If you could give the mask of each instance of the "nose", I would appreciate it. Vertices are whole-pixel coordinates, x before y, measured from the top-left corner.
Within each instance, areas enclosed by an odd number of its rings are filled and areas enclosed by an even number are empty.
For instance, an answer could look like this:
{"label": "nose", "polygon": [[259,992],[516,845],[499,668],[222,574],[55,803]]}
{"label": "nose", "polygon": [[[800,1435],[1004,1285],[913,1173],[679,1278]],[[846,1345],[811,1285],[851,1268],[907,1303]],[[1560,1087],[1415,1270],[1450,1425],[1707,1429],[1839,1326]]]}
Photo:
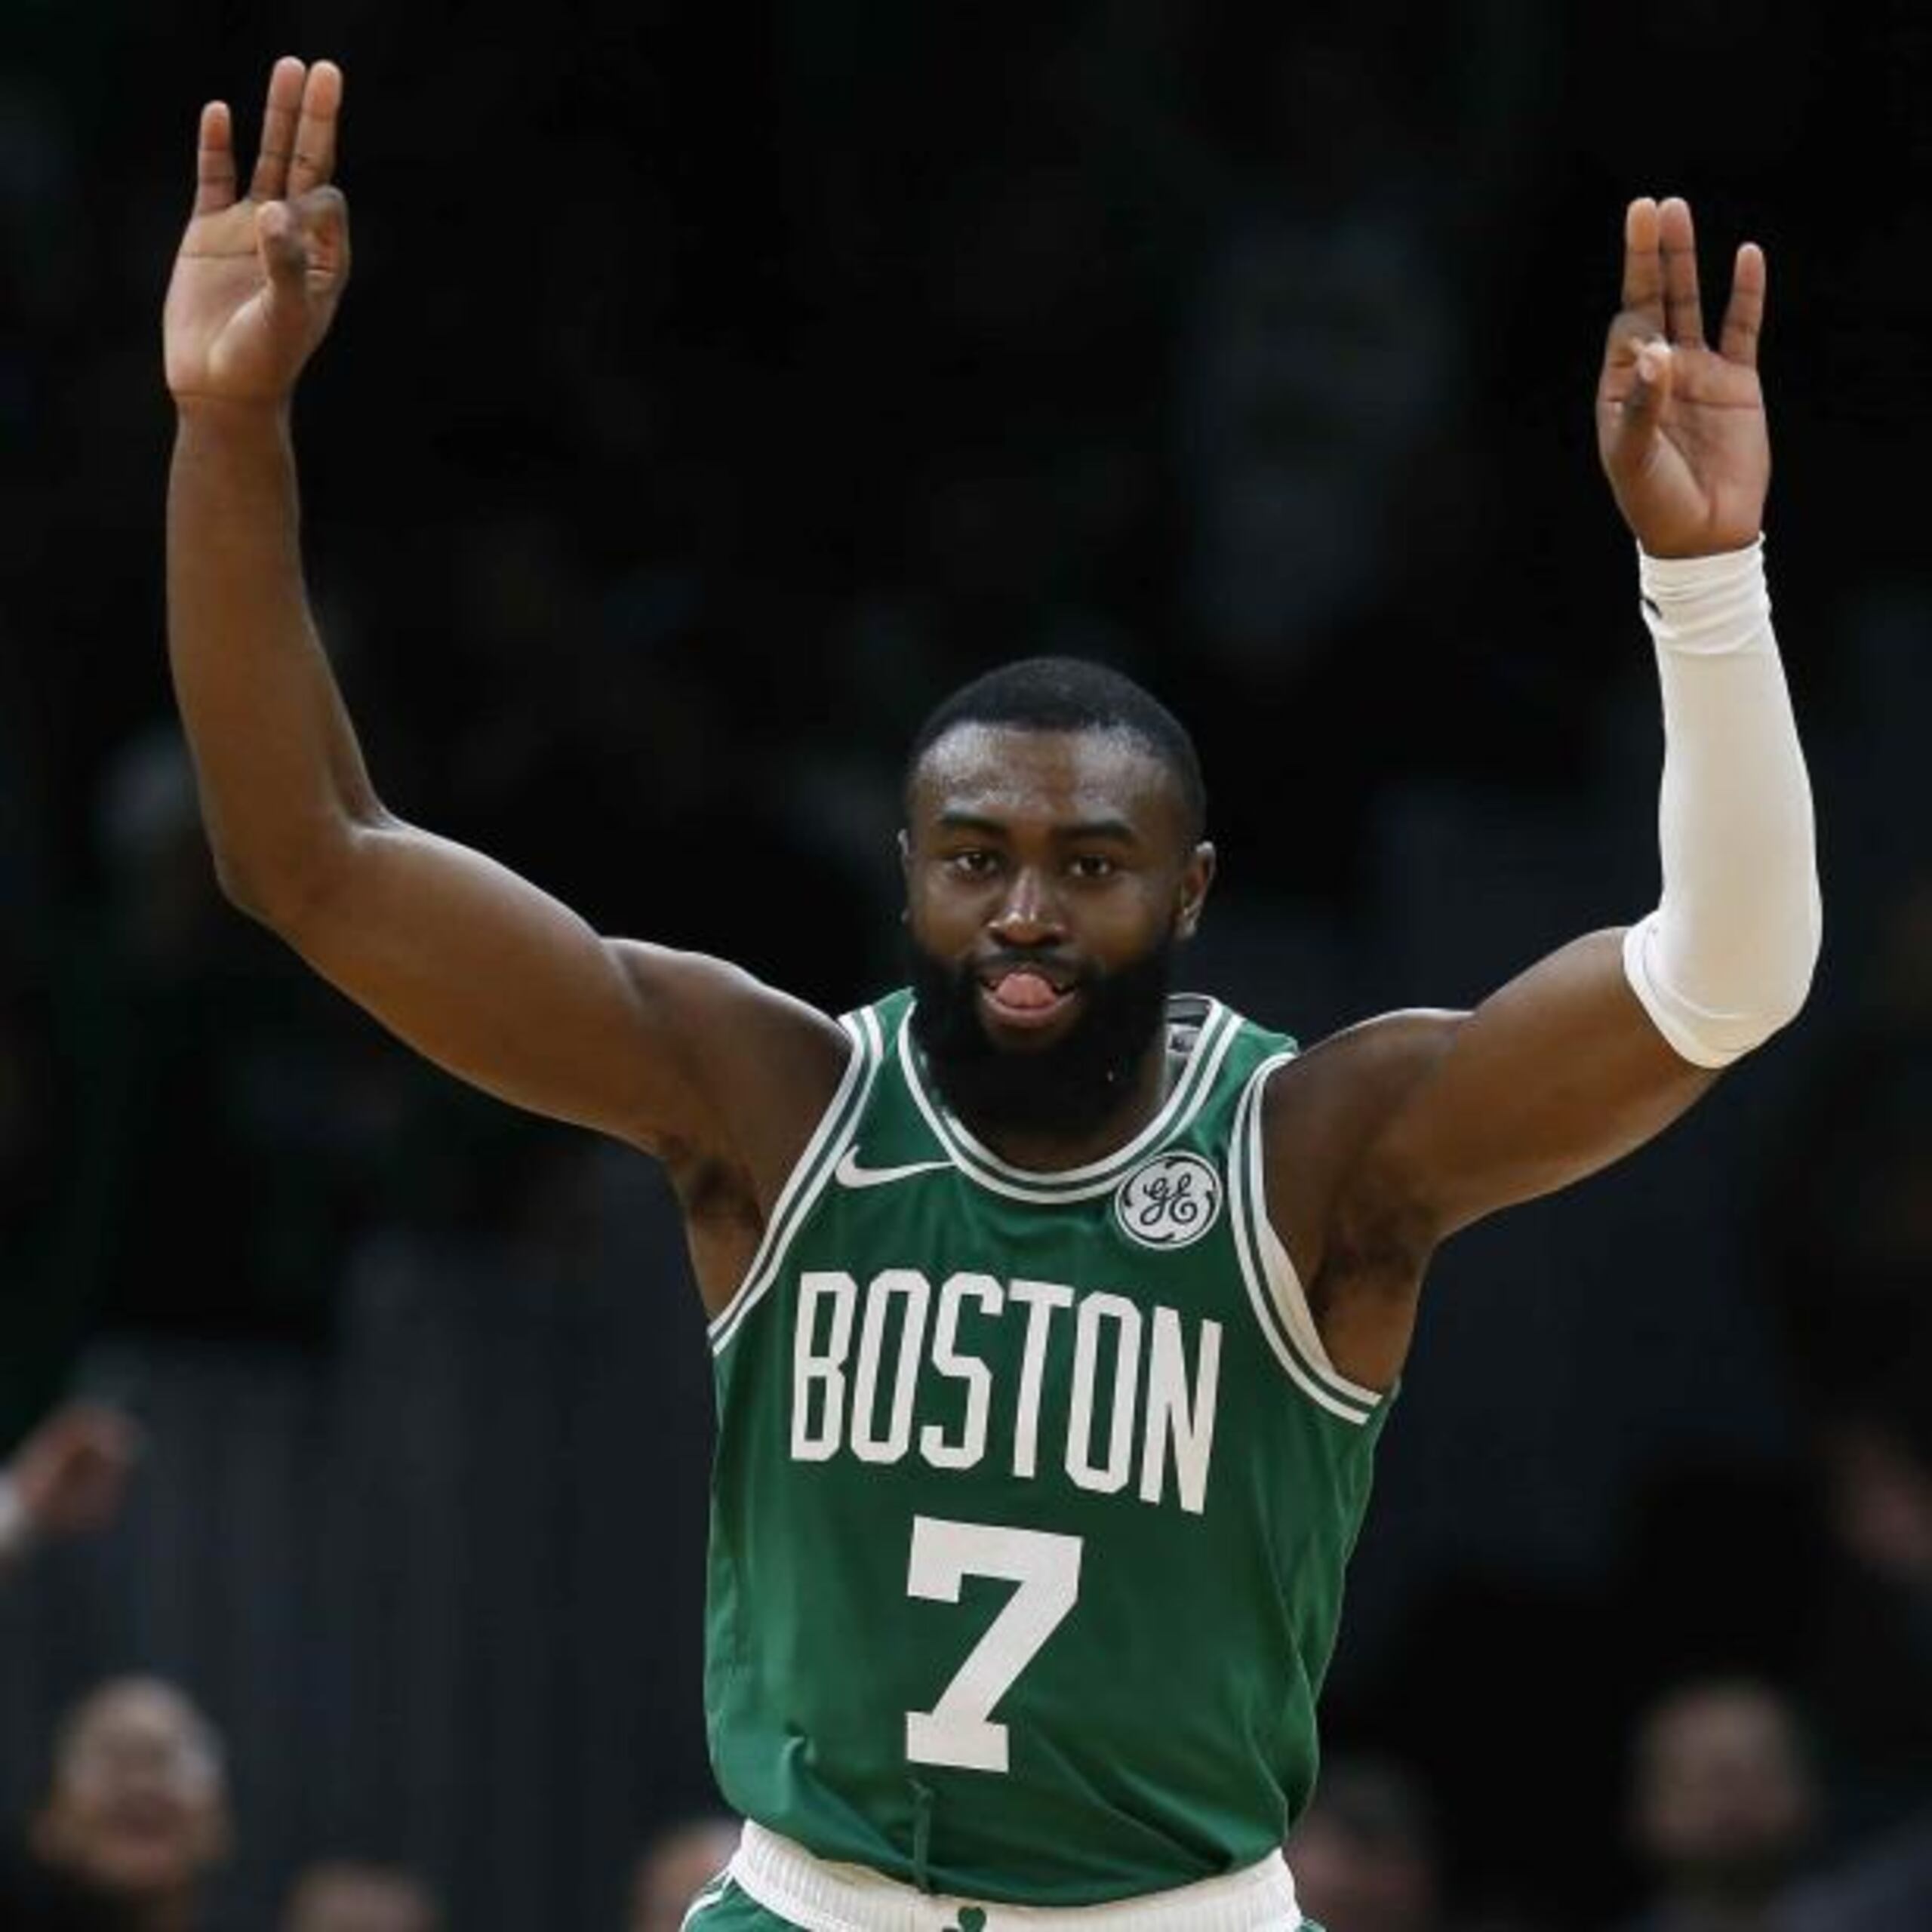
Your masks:
{"label": "nose", "polygon": [[989,931],[1002,945],[1028,949],[1054,943],[1065,937],[1065,926],[1060,906],[1047,878],[1035,867],[1021,867],[1014,873],[1010,887],[988,921]]}

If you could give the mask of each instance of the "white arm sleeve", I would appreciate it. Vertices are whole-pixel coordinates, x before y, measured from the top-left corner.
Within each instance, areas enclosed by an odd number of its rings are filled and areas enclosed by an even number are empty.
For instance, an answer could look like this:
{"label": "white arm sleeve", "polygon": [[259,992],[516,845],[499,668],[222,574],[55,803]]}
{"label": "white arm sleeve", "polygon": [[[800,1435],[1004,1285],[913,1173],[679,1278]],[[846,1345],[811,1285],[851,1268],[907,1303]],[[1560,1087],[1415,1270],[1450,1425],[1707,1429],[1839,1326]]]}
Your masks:
{"label": "white arm sleeve", "polygon": [[1727,1066],[1796,1015],[1808,990],[1820,943],[1822,918],[1809,783],[1770,617],[1761,540],[1746,550],[1703,558],[1639,560],[1644,614],[1656,647],[1665,721],[1666,753],[1659,813],[1663,891],[1659,909],[1629,930],[1623,947],[1626,971],[1635,992],[1666,1039],[1686,1060],[1708,1068]]}

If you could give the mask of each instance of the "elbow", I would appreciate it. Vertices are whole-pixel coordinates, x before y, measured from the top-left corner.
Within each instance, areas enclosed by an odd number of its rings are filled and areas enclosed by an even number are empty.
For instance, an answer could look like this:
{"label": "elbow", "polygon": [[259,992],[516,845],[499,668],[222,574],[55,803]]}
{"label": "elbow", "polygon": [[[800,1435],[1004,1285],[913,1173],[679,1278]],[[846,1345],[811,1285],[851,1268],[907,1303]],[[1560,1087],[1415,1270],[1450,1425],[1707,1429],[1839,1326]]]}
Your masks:
{"label": "elbow", "polygon": [[216,880],[224,897],[238,912],[285,938],[288,938],[312,916],[314,908],[329,895],[339,870],[334,851],[305,847],[300,853],[244,855],[217,839],[211,845]]}
{"label": "elbow", "polygon": [[1791,921],[1789,930],[1767,940],[1758,953],[1761,972],[1747,1013],[1741,1017],[1746,1029],[1754,1035],[1743,1042],[1740,1051],[1762,1044],[1797,1019],[1808,1000],[1822,949],[1823,933],[1822,897],[1814,869],[1802,909]]}
{"label": "elbow", "polygon": [[1771,1020],[1768,1032],[1777,1032],[1797,1018],[1808,999],[1822,950],[1823,928],[1821,895],[1814,871],[1801,933],[1792,946],[1786,972],[1770,1000]]}
{"label": "elbow", "polygon": [[216,881],[223,895],[232,907],[259,924],[273,924],[268,910],[268,901],[260,889],[256,875],[217,844],[211,848]]}
{"label": "elbow", "polygon": [[215,877],[221,893],[231,906],[255,922],[275,930],[285,923],[295,895],[289,869],[251,860],[216,841],[211,847]]}
{"label": "elbow", "polygon": [[1685,932],[1665,909],[1628,930],[1624,947],[1625,976],[1659,1032],[1684,1058],[1711,1069],[1722,1069],[1765,1043],[1798,1017],[1810,995],[1823,945],[1822,901],[1814,870],[1801,905],[1790,908],[1780,921],[1749,939],[1734,933],[1723,947],[1698,946],[1696,931]]}

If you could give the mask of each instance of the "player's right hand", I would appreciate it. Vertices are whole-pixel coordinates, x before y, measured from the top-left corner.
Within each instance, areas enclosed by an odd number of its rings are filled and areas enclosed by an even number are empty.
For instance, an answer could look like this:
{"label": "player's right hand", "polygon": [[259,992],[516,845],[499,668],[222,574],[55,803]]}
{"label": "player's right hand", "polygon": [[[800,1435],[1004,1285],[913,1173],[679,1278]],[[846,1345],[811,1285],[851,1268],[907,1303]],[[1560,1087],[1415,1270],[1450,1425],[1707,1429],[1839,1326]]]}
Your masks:
{"label": "player's right hand", "polygon": [[277,405],[286,401],[303,366],[327,331],[349,277],[349,250],[346,203],[331,181],[343,78],[334,63],[282,58],[271,75],[258,155],[246,196],[239,199],[232,122],[226,103],[210,103],[201,115],[196,202],[175,262],[164,312],[166,380],[179,405],[202,402]]}

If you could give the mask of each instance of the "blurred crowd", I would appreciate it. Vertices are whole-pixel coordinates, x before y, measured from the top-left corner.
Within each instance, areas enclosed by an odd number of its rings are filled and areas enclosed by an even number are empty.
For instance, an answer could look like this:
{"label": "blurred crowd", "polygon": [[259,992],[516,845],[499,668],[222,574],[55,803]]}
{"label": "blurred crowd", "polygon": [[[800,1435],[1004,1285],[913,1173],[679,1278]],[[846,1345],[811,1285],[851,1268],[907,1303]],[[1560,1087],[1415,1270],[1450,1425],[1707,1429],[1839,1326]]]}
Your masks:
{"label": "blurred crowd", "polygon": [[[563,1926],[615,1924],[634,1847],[669,1833],[635,1875],[632,1932],[673,1926],[720,1841],[699,1810],[697,1688],[688,1661],[702,1503],[702,1352],[679,1294],[675,1231],[578,1139],[523,1122],[411,1065],[221,903],[171,719],[161,645],[159,522],[168,420],[154,337],[206,96],[235,99],[245,146],[269,57],[332,54],[346,70],[358,276],[299,424],[321,623],[395,809],[494,853],[607,928],[704,947],[841,1008],[896,974],[899,755],[928,705],[998,659],[1071,650],[1145,677],[1193,727],[1223,856],[1199,971],[1215,989],[1308,1037],[1384,1004],[1465,1000],[1580,926],[1631,915],[1654,892],[1657,738],[1623,536],[1593,469],[1587,401],[1626,196],[1692,195],[1708,285],[1748,229],[1770,256],[1766,365],[1777,461],[1770,568],[1820,804],[1828,952],[1803,1026],[1743,1072],[1632,1177],[1447,1259],[1371,1521],[1329,1712],[1334,1757],[1291,1855],[1327,1932],[1909,1932],[1932,1922],[1932,869],[1920,837],[1932,592],[1914,498],[1932,285],[1911,245],[1932,35],[1906,0],[1743,34],[1733,9],[1658,0],[1589,17],[1504,0],[1428,14],[1106,0],[1000,17],[983,10],[766,0],[748,10],[584,1],[485,28],[463,9],[20,0],[0,17],[0,1740],[41,1767],[5,1881],[59,1925],[478,1932],[512,1921],[484,1861],[521,1822],[480,1801],[443,1810],[448,1759],[369,1741],[484,1725],[469,1605],[364,1554],[367,1623],[457,1654],[432,1710],[372,1638],[337,1682],[306,1629],[310,1547],[405,1498],[478,1496],[476,1522],[417,1507],[420,1547],[498,1577],[534,1655],[594,1628],[591,1660],[525,1672],[589,1730],[547,1809],[534,1888],[569,1867]],[[322,1441],[311,1410],[260,1392],[389,1374],[406,1386],[355,1414],[378,1472],[294,1473],[246,1521],[295,1510],[286,1564],[257,1545],[245,1585],[267,1608],[208,1615],[196,1579],[231,1546],[244,1480],[300,1471]],[[338,1756],[415,1793],[420,1841],[291,1821],[302,1767],[265,1764],[266,1702],[327,1681]],[[491,1470],[610,1469],[583,1519],[556,1531],[588,1595],[623,1540],[671,1607],[634,1626],[566,1604],[520,1558],[534,1488]],[[432,1383],[437,1364],[529,1359],[554,1301],[572,1373],[526,1410]],[[68,1402],[132,1337],[178,1380],[128,1401]],[[167,1578],[200,1648],[158,1641],[130,1571]]]}
{"label": "blurred crowd", "polygon": [[[45,1781],[27,1817],[0,1835],[0,1924],[8,1932],[219,1932],[237,1922],[212,1894],[233,1850],[236,1828],[223,1737],[208,1715],[183,1688],[155,1675],[125,1675],[94,1684],[61,1715],[47,1750]],[[0,1473],[0,1584],[44,1542],[105,1532],[112,1524],[140,1457],[140,1432],[125,1414],[103,1402],[79,1401],[60,1406],[31,1432]],[[448,1922],[436,1890],[426,1878],[400,1864],[335,1854],[310,1860],[286,1877],[274,1932],[445,1932]],[[612,1932],[676,1932],[694,1897],[726,1865],[737,1840],[737,1821],[717,1813],[672,1821],[651,1837],[625,1875],[623,1912]]]}
{"label": "blurred crowd", "polygon": [[[1617,1817],[1638,1881],[1633,1908],[1615,1916],[1558,1912],[1494,1878],[1466,1900],[1427,1786],[1414,1768],[1393,1758],[1343,1751],[1325,1764],[1317,1794],[1286,1844],[1304,1909],[1332,1932],[1547,1932],[1586,1924],[1605,1932],[1912,1932],[1932,1917],[1932,1806],[1847,1841],[1833,1809],[1829,1723],[1790,1690],[1759,1678],[1703,1675],[1663,1688],[1638,1712],[1630,1737]],[[164,1678],[130,1674],[94,1684],[61,1715],[50,1743],[44,1785],[28,1816],[0,1845],[0,1921],[11,1932],[223,1932],[238,1923],[220,1902],[218,1881],[238,1832],[223,1736],[190,1694]],[[11,1570],[43,1540],[105,1531],[140,1457],[139,1432],[112,1407],[80,1401],[59,1409],[33,1431],[0,1475],[0,1566]],[[283,1882],[275,1932],[445,1932],[449,1921],[433,1883],[403,1864],[334,1854],[306,1860]],[[673,1932],[735,1847],[737,1820],[715,1811],[672,1820],[657,1831],[629,1868],[614,1932]],[[1884,1487],[1884,1506],[1911,1515],[1921,1543],[1932,1527],[1932,1482],[1921,1469],[1915,1497]],[[1921,1564],[1908,1583],[1918,1631],[1932,1630],[1932,1567]],[[1872,1525],[1859,1524],[1848,1540],[1869,1554]],[[1885,1568],[1897,1572],[1900,1548],[1887,1543]]]}

